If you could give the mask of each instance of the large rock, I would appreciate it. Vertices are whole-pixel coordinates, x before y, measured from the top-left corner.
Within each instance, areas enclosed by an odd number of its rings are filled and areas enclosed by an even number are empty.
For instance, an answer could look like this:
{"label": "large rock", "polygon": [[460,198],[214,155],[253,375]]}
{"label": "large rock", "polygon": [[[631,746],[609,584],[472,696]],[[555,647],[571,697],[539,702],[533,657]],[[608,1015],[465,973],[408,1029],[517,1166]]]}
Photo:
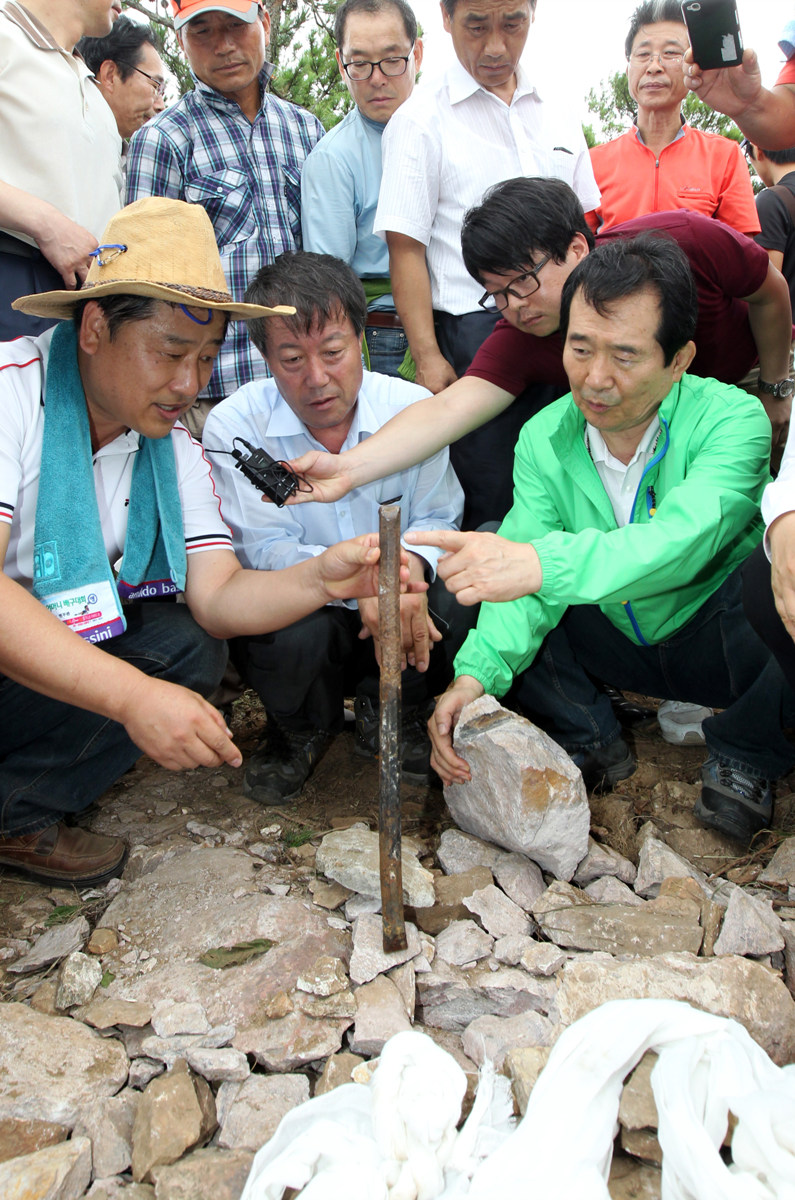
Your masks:
{"label": "large rock", "polygon": [[33,1120],[24,1120],[13,1118],[0,1119],[0,1163],[16,1157],[27,1155],[44,1148],[67,1140],[69,1133],[68,1128],[53,1122]]}
{"label": "large rock", "polygon": [[73,1127],[82,1109],[98,1098],[113,1096],[127,1080],[128,1058],[119,1041],[103,1038],[85,1026],[69,1018],[46,1016],[18,1003],[3,1004],[0,1022],[0,1117],[48,1121]]}
{"label": "large rock", "polygon": [[353,936],[354,945],[350,963],[350,979],[357,984],[367,983],[377,975],[414,958],[421,953],[422,949],[417,928],[408,921],[405,925],[407,949],[387,952],[383,948],[383,922],[380,915],[366,913],[358,917],[354,925]]}
{"label": "large rock", "polygon": [[256,1151],[272,1137],[283,1117],[293,1108],[309,1099],[309,1085],[305,1075],[290,1075],[272,1076],[252,1075],[242,1084],[224,1084],[224,1089],[238,1089],[231,1100],[224,1103],[222,1122],[218,1137],[219,1146],[230,1149]]}
{"label": "large rock", "polygon": [[41,934],[34,943],[29,952],[10,964],[6,969],[9,973],[16,974],[32,973],[59,961],[75,951],[80,950],[89,935],[89,924],[85,917],[81,916],[63,925],[57,925]]}
{"label": "large rock", "polygon": [[730,896],[720,934],[714,944],[714,955],[719,956],[730,954],[745,955],[760,957],[784,949],[784,937],[782,923],[773,911],[771,902],[745,892],[738,887]]}
{"label": "large rock", "polygon": [[643,826],[648,832],[641,845],[636,878],[634,884],[636,893],[645,898],[655,898],[659,893],[661,884],[667,877],[690,877],[697,881],[707,895],[711,893],[707,883],[706,876],[681,855],[651,833],[652,826]]}
{"label": "large rock", "polygon": [[484,1016],[476,1018],[463,1033],[463,1050],[479,1067],[487,1061],[491,1061],[497,1070],[501,1070],[507,1054],[527,1047],[549,1047],[559,1031],[547,1018],[536,1012],[527,1012],[514,1017],[504,1018],[493,1016]]}
{"label": "large rock", "polygon": [[[381,895],[379,834],[359,826],[354,826],[345,830],[338,830],[325,835],[317,851],[316,863],[317,870],[353,891],[368,896],[377,897]],[[432,874],[420,865],[418,859],[410,850],[411,841],[404,838],[402,848],[402,881],[404,902],[413,906],[431,907],[435,899]]]}
{"label": "large rock", "polygon": [[[156,1183],[155,1200],[201,1200],[206,1197],[216,1200],[238,1200],[241,1195],[253,1161],[253,1153],[249,1151],[206,1148],[191,1152],[173,1165],[155,1168],[152,1173]],[[126,1195],[118,1200],[127,1200]]]}
{"label": "large rock", "polygon": [[795,837],[789,837],[780,844],[769,864],[762,870],[756,882],[782,888],[795,888]]}
{"label": "large rock", "polygon": [[83,1110],[72,1135],[88,1137],[92,1145],[92,1177],[102,1179],[123,1173],[131,1166],[132,1134],[137,1109],[141,1099],[141,1094],[128,1087],[117,1096],[97,1101]]}
{"label": "large rock", "polygon": [[464,901],[465,907],[480,918],[480,922],[488,933],[495,937],[503,937],[511,935],[527,935],[530,930],[528,919],[524,911],[493,884],[475,892]]}
{"label": "large rock", "polygon": [[534,907],[534,915],[545,935],[557,945],[572,949],[606,952],[615,955],[638,955],[649,956],[678,951],[698,953],[704,933],[699,923],[700,907],[664,897],[649,902],[640,907],[624,904],[596,904],[581,892],[578,901],[561,906],[553,891],[554,883]]}
{"label": "large rock", "polygon": [[522,853],[561,879],[570,879],[587,850],[590,816],[587,796],[580,772],[561,748],[527,720],[503,709],[493,697],[485,696],[464,708],[454,735],[455,751],[468,761],[472,776],[471,783],[446,786],[445,798],[454,820],[461,828],[506,849]]}
{"label": "large rock", "polygon": [[170,1072],[153,1080],[142,1095],[138,1105],[132,1132],[132,1173],[135,1181],[151,1181],[154,1167],[175,1162],[188,1150],[205,1142],[212,1134],[216,1126],[215,1107],[209,1087],[203,1080],[195,1080],[184,1062],[180,1060]]}
{"label": "large rock", "polygon": [[552,1004],[557,990],[556,981],[541,977],[532,976],[517,968],[501,967],[494,972],[484,963],[466,971],[436,958],[431,971],[417,976],[417,1017],[424,1025],[455,1032],[462,1031],[478,1017],[485,1015],[508,1017],[531,1011],[547,1012]]}
{"label": "large rock", "polygon": [[12,1159],[0,1165],[0,1195],[6,1200],[77,1200],[84,1195],[90,1181],[91,1169],[91,1143],[85,1138],[78,1138],[42,1149],[32,1154]]}
{"label": "large rock", "polygon": [[357,1055],[372,1056],[379,1055],[386,1041],[395,1034],[412,1029],[407,1013],[404,999],[394,982],[386,976],[382,975],[355,990],[356,1018],[354,1027],[349,1036],[351,1050]]}
{"label": "large rock", "polygon": [[603,956],[578,959],[568,962],[562,972],[555,1006],[561,1022],[568,1025],[609,1000],[639,998],[673,999],[687,1001],[696,1008],[739,1021],[777,1064],[782,1065],[795,1061],[795,1002],[784,984],[769,969],[748,959],[733,957],[701,959],[689,954],[668,954],[657,957],[620,961]]}

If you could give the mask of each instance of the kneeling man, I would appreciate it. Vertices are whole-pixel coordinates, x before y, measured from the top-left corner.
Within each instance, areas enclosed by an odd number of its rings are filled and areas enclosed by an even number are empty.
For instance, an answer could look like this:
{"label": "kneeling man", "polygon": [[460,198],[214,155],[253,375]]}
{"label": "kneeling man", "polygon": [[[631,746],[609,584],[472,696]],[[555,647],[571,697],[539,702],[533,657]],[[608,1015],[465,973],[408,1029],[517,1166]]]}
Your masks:
{"label": "kneeling man", "polygon": [[[235,548],[244,565],[265,571],[310,561],[335,541],[377,529],[379,504],[401,504],[403,531],[459,527],[464,497],[444,449],[420,464],[357,488],[337,504],[313,504],[281,508],[265,503],[228,454],[240,438],[282,461],[319,448],[338,453],[367,439],[399,411],[430,393],[404,380],[363,371],[360,345],[367,312],[363,284],[348,265],[332,256],[303,252],[283,255],[259,272],[245,294],[249,303],[270,306],[269,297],[278,296],[297,310],[294,316],[253,320],[248,324],[252,340],[266,360],[274,378],[248,384],[214,409],[206,424],[203,441],[218,480],[224,512],[233,529]],[[244,676],[260,695],[269,718],[264,738],[251,759],[245,776],[247,793],[263,803],[278,804],[298,795],[331,737],[343,727],[343,697],[355,694],[356,750],[373,757],[378,746],[378,607],[375,599],[329,605],[276,634],[248,638],[237,648]],[[403,676],[403,774],[418,781],[428,778],[430,749],[425,728],[428,702],[450,679],[453,655],[472,621],[439,583],[428,594],[405,595],[401,602],[403,649],[407,661]],[[433,580],[439,551],[424,548],[410,555],[410,578]],[[441,639],[446,629],[443,645],[430,656],[431,644]]]}
{"label": "kneeling man", "polygon": [[52,332],[0,345],[0,409],[3,413],[0,470],[0,862],[43,881],[91,885],[120,873],[126,852],[121,839],[90,834],[63,820],[85,810],[144,753],[172,769],[242,763],[221,715],[201,697],[215,689],[226,663],[225,636],[261,633],[298,619],[327,602],[374,594],[376,547],[350,542],[279,573],[244,571],[236,559],[202,450],[179,422],[210,377],[229,318],[266,317],[272,310],[235,303],[228,291],[212,227],[203,207],[169,199],[148,198],[123,209],[110,221],[82,289],[28,296],[13,305],[29,313],[62,319]]}
{"label": "kneeling man", "polygon": [[609,702],[590,677],[608,678],[624,689],[726,709],[703,723],[708,752],[696,814],[703,823],[747,841],[772,817],[771,782],[793,767],[795,748],[782,731],[795,717],[795,701],[778,666],[743,617],[739,569],[761,538],[760,500],[768,475],[770,427],[760,401],[729,385],[685,374],[695,352],[696,289],[680,248],[664,237],[647,235],[598,247],[577,266],[564,285],[561,314],[565,365],[572,392],[526,423],[516,450],[514,503],[499,534],[441,534],[431,543],[453,551],[438,568],[462,603],[505,601],[482,604],[477,626],[456,658],[456,681],[440,700],[430,724],[436,769],[448,783],[468,779],[468,766],[452,749],[451,732],[464,705],[486,692],[501,696],[513,685],[520,705],[574,757],[590,787],[614,783],[632,773],[635,763]]}

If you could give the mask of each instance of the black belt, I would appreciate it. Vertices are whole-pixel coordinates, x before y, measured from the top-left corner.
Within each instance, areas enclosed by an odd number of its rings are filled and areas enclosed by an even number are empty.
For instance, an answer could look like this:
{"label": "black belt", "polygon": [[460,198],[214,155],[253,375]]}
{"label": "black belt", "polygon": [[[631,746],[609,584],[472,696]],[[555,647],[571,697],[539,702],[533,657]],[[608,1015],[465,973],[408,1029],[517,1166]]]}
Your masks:
{"label": "black belt", "polygon": [[12,236],[4,232],[0,232],[0,253],[8,253],[22,258],[31,259],[41,259],[44,257],[41,252],[37,247]]}
{"label": "black belt", "polygon": [[397,313],[385,311],[367,312],[366,323],[366,327],[383,328],[403,330],[402,322]]}

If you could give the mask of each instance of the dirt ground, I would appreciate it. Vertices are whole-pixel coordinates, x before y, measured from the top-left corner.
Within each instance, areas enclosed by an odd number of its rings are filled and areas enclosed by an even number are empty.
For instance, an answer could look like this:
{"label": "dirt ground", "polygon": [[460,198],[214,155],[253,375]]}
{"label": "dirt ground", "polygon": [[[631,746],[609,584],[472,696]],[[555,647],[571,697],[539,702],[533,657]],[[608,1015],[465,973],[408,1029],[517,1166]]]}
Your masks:
{"label": "dirt ground", "polygon": [[[331,829],[358,820],[378,828],[378,763],[362,760],[353,753],[353,726],[351,722],[332,744],[298,801],[279,808],[265,808],[246,798],[242,791],[243,769],[224,768],[172,774],[143,757],[81,821],[96,831],[125,837],[131,845],[153,846],[188,840],[243,846],[266,842],[274,861],[293,868],[295,879],[309,881],[313,874],[314,840]],[[670,844],[707,874],[725,873],[739,883],[752,882],[784,834],[795,832],[795,799],[787,781],[780,784],[776,812],[776,835],[762,835],[751,853],[716,834],[699,828],[692,815],[704,749],[668,746],[656,728],[633,739],[639,763],[637,772],[614,792],[591,798],[593,836],[630,857],[636,857],[638,829],[652,816]],[[70,902],[68,893],[5,873],[0,876],[0,942],[37,935],[56,906]],[[402,786],[402,831],[420,840],[427,852],[426,865],[435,865],[432,856],[442,831],[452,823],[440,787]],[[249,691],[233,704],[230,727],[245,757],[252,751],[261,733],[264,716],[256,697]],[[0,998],[20,997],[19,984],[6,976],[0,961]],[[98,900],[85,915],[97,919],[103,906]]]}

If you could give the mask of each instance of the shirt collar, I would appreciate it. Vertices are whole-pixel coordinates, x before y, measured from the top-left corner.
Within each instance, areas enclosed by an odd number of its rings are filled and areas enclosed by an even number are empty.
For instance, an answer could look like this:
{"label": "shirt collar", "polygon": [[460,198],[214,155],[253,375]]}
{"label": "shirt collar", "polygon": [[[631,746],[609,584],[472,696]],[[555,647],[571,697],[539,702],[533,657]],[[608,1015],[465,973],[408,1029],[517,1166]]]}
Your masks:
{"label": "shirt collar", "polygon": [[621,463],[611,452],[599,430],[587,422],[585,434],[589,450],[594,463],[601,462],[615,469],[627,471],[640,460],[649,457],[661,429],[659,415],[656,413],[650,424],[645,431],[633,457],[628,464]]}
{"label": "shirt collar", "polygon": [[[487,95],[494,95],[480,85],[461,64],[457,59],[448,69],[447,77],[450,100],[452,104],[460,103],[478,92],[482,92]],[[533,95],[540,101],[541,97],[537,88],[530,84],[521,62],[516,68],[516,89],[512,98],[512,103],[522,95]]]}
{"label": "shirt collar", "polygon": [[[352,422],[344,446],[354,446],[365,437],[375,434],[384,424],[384,415],[371,402],[368,395],[370,378],[370,372],[364,371]],[[268,435],[276,437],[300,437],[309,438],[315,441],[307,427],[297,416],[277,389],[275,399],[268,422]]]}

